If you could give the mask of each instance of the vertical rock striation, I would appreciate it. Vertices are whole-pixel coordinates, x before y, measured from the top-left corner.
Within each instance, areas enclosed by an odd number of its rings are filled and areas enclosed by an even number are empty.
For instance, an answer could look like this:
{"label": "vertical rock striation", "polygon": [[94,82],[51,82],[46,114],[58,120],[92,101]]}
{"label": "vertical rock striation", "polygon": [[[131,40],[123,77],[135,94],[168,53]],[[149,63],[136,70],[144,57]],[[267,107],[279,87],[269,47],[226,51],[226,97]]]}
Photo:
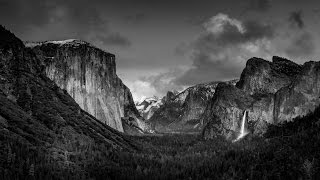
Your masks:
{"label": "vertical rock striation", "polygon": [[[65,166],[66,163],[70,164],[69,168],[74,168],[78,160],[70,158],[65,156],[66,153],[77,154],[82,150],[87,149],[88,151],[95,150],[102,152],[110,149],[121,149],[134,150],[135,147],[133,143],[121,133],[102,123],[86,112],[82,110],[74,100],[45,75],[45,68],[40,61],[30,49],[26,48],[21,40],[0,25],[0,134],[1,144],[9,144],[14,149],[18,149],[20,153],[25,151],[21,151],[23,147],[30,147],[36,154],[45,152],[45,157],[50,158],[50,163],[55,166]],[[28,150],[28,153],[19,155],[31,162],[35,160],[32,152]],[[6,157],[7,151],[0,151],[1,157]],[[103,150],[96,147],[105,147]]]}
{"label": "vertical rock striation", "polygon": [[274,121],[276,122],[289,121],[298,116],[304,116],[309,112],[314,110],[320,103],[320,62],[309,61],[305,63],[302,67],[301,71],[299,74],[291,84],[281,89],[275,94],[275,98]]}
{"label": "vertical rock striation", "polygon": [[130,90],[124,85],[116,73],[116,64],[114,55],[103,51],[83,41],[70,39],[72,40],[58,41],[50,41],[39,43],[26,43],[26,46],[32,48],[39,59],[41,59],[46,68],[46,75],[52,80],[61,88],[66,90],[70,95],[79,105],[83,109],[104,123],[117,130],[122,132],[124,131],[122,123],[121,117],[132,117],[136,119],[140,118],[137,110],[135,107]]}
{"label": "vertical rock striation", "polygon": [[236,85],[238,88],[243,90],[252,95],[255,94],[263,94],[270,93],[274,94],[281,88],[286,86],[290,84],[301,70],[301,66],[293,62],[283,58],[274,56],[272,62],[259,58],[252,58],[248,60],[245,68],[242,73],[239,81]]}
{"label": "vertical rock striation", "polygon": [[256,134],[263,134],[266,130],[268,124],[277,124],[285,121],[289,121],[298,116],[303,116],[312,111],[320,104],[319,97],[320,95],[319,62],[310,62],[300,65],[286,59],[274,56],[272,62],[267,61],[259,58],[252,58],[247,61],[246,67],[243,71],[240,79],[236,86],[237,87],[223,84],[219,84],[210,104],[206,108],[204,115],[202,119],[207,125],[204,129],[203,133],[205,138],[211,138],[218,135],[222,135],[226,137],[233,137],[230,135],[239,132],[241,116],[244,111],[248,110],[248,119],[251,130]]}

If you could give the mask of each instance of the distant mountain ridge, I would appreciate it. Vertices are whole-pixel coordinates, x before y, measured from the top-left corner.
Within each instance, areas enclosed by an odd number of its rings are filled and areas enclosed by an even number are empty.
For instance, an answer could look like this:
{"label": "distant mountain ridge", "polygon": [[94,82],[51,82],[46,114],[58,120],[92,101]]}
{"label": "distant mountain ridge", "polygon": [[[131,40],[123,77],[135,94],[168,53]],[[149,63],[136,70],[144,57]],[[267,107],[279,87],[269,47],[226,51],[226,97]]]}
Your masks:
{"label": "distant mountain ridge", "polygon": [[[200,132],[203,126],[203,124],[200,119],[209,101],[215,93],[215,89],[219,82],[212,82],[200,84],[190,87],[183,91],[179,93],[174,93],[169,91],[163,99],[163,105],[161,105],[159,109],[155,111],[153,115],[149,120],[152,127],[156,132],[168,132],[166,133],[175,132]],[[238,81],[236,80],[231,80],[226,83],[234,84]]]}
{"label": "distant mountain ridge", "polygon": [[136,106],[141,116],[147,120],[151,118],[155,111],[160,108],[161,105],[163,105],[163,99],[161,99],[155,96],[147,98],[146,98],[141,101],[136,103]]}

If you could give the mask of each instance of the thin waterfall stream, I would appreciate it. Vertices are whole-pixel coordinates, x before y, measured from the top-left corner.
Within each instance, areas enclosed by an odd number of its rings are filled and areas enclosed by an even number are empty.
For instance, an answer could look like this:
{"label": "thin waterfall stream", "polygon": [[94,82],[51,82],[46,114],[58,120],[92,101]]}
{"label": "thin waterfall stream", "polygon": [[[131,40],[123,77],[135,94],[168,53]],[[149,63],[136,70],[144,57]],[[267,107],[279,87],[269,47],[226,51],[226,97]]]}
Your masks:
{"label": "thin waterfall stream", "polygon": [[241,139],[249,133],[247,132],[245,127],[246,119],[247,111],[246,109],[242,118],[240,133],[238,137],[234,140],[232,141],[235,142]]}

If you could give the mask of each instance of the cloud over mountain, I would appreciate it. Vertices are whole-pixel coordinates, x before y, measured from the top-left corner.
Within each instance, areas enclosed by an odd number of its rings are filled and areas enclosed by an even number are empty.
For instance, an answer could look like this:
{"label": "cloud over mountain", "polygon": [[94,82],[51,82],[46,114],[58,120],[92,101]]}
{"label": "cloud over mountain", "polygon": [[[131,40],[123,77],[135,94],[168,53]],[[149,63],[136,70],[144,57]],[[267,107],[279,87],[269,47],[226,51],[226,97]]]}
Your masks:
{"label": "cloud over mountain", "polygon": [[247,11],[248,10],[261,12],[269,10],[271,6],[271,0],[249,0]]}
{"label": "cloud over mountain", "polygon": [[113,31],[107,18],[102,15],[103,11],[100,8],[103,1],[94,0],[89,3],[84,0],[70,0],[66,1],[58,0],[34,0],[30,1],[14,0],[7,1],[1,0],[0,13],[0,20],[14,29],[20,30],[19,34],[28,38],[27,40],[37,41],[40,40],[56,39],[79,38],[103,46],[111,45],[123,47],[127,47],[131,45],[131,42],[125,37],[118,32]]}
{"label": "cloud over mountain", "polygon": [[237,77],[241,71],[246,59],[256,53],[263,54],[267,45],[266,41],[274,36],[273,28],[268,24],[264,24],[253,21],[242,22],[236,19],[232,18],[225,14],[220,13],[213,17],[203,24],[203,33],[192,43],[191,56],[193,63],[192,67],[174,80],[174,82],[180,85],[192,85],[196,83],[217,80],[223,80]]}
{"label": "cloud over mountain", "polygon": [[[315,40],[312,33],[307,30],[306,27],[303,17],[303,13],[300,9],[300,11],[294,11],[289,14],[288,22],[290,27],[286,31],[286,38],[282,38],[282,42],[283,41],[287,43],[282,47],[285,47],[284,51],[287,55],[288,56],[294,58],[306,58],[313,57],[311,56],[315,53],[316,47],[316,45],[314,41]],[[278,48],[281,49],[281,47]]]}
{"label": "cloud over mountain", "polygon": [[190,0],[186,1],[180,0],[139,0],[135,1],[129,0],[30,0],[0,0],[0,22],[24,40],[31,41],[78,38],[88,41],[101,48],[116,55],[117,70],[126,84],[136,84],[137,93],[141,84],[144,91],[160,95],[167,90],[177,89],[203,82],[228,79],[238,77],[247,59],[253,56],[269,58],[273,55],[283,56],[292,59],[296,59],[302,63],[306,60],[319,56],[320,50],[318,13],[319,1],[311,0],[307,3],[300,0],[287,0],[283,1],[269,0],[243,0],[239,1],[229,0]]}
{"label": "cloud over mountain", "polygon": [[[188,68],[179,70],[174,73],[170,71],[147,78],[141,80],[149,83],[150,87],[163,94],[165,90],[179,89],[200,83],[222,80],[230,80],[238,77],[245,65],[247,59],[255,56],[270,59],[273,55],[277,55],[296,59],[300,57],[311,57],[315,50],[315,45],[313,35],[305,29],[305,23],[302,17],[302,11],[297,11],[289,14],[289,18],[285,19],[278,25],[271,23],[254,21],[252,20],[243,21],[233,18],[226,14],[220,13],[210,18],[202,24],[202,31],[196,39],[188,44],[184,42],[174,50],[176,54],[190,57],[193,65]],[[166,79],[165,83],[159,83]]]}

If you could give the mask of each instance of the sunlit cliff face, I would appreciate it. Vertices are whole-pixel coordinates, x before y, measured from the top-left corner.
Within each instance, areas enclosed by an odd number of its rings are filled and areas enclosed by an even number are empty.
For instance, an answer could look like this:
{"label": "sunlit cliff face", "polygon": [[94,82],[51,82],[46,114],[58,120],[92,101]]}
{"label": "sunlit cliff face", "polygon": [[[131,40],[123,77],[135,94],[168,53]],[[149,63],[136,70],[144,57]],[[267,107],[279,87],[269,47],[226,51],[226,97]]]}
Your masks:
{"label": "sunlit cliff face", "polygon": [[58,86],[67,91],[79,105],[83,109],[101,121],[114,128],[122,132],[123,130],[121,119],[124,115],[124,107],[125,99],[124,95],[125,88],[121,81],[116,74],[115,56],[92,47],[88,43],[77,40],[71,41],[56,41],[44,44],[38,47],[39,52],[43,49],[43,57],[46,68],[46,75],[51,79],[56,82]]}

